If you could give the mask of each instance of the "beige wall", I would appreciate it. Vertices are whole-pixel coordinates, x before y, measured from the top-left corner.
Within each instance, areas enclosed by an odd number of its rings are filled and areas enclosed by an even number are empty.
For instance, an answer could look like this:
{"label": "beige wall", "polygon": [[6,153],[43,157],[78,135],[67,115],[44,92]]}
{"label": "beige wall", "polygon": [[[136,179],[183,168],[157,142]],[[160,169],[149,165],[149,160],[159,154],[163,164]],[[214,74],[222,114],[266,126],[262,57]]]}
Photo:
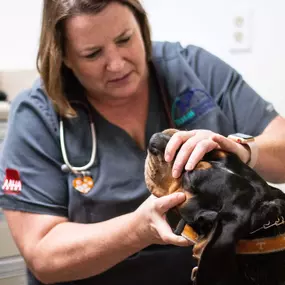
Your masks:
{"label": "beige wall", "polygon": [[30,88],[34,81],[38,76],[38,74],[36,70],[28,70],[12,71],[8,70],[10,71],[1,71],[0,74],[0,90],[5,92],[8,96],[8,100],[11,101],[21,90],[25,89]]}

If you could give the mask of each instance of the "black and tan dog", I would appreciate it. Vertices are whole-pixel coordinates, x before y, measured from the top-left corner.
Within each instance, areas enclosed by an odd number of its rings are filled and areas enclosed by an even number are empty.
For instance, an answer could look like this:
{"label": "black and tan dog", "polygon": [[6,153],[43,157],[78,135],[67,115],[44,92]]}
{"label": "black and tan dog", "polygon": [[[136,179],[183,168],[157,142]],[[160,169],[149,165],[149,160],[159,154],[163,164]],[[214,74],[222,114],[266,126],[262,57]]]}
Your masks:
{"label": "black and tan dog", "polygon": [[193,171],[185,172],[176,180],[171,175],[172,163],[166,163],[164,159],[164,152],[167,143],[176,130],[168,129],[161,133],[154,134],[149,143],[148,153],[145,166],[145,178],[147,186],[153,195],[160,197],[178,191],[184,192],[187,198],[185,202],[173,209],[180,221],[176,229],[177,233],[185,236],[194,242],[193,255],[197,260],[198,266],[192,270],[192,279],[196,285],[234,284],[239,285],[251,284],[260,285],[277,285],[285,284],[285,194],[280,190],[270,186],[253,170],[241,161],[236,155],[217,150],[208,153],[197,165]]}

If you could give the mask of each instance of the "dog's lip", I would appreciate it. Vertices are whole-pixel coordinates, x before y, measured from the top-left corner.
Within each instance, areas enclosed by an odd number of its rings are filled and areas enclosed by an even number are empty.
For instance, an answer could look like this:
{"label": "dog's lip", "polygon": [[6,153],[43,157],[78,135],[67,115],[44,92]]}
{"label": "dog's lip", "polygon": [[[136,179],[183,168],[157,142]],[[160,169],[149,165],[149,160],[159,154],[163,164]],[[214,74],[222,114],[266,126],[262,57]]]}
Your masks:
{"label": "dog's lip", "polygon": [[153,143],[149,143],[148,148],[147,148],[149,153],[153,156],[163,156],[164,153],[164,149],[161,149],[159,148],[157,143],[151,142]]}
{"label": "dog's lip", "polygon": [[153,167],[153,163],[150,161],[148,161],[147,164],[148,164],[146,168],[146,173],[150,179],[151,177],[152,179],[153,173],[155,173]]}
{"label": "dog's lip", "polygon": [[153,165],[155,165],[156,164],[155,159],[156,158],[150,155],[147,155],[145,165],[145,174],[148,178],[149,179],[152,181],[155,179],[156,170],[155,172]]}
{"label": "dog's lip", "polygon": [[198,259],[200,259],[203,251],[206,245],[207,245],[207,241],[208,241],[207,237],[201,238],[202,237],[198,237],[198,241],[197,242],[193,247],[193,256]]}
{"label": "dog's lip", "polygon": [[146,173],[150,179],[155,179],[155,177],[157,173],[154,166],[161,163],[160,162],[159,156],[152,155],[148,155],[146,161]]}
{"label": "dog's lip", "polygon": [[153,146],[149,146],[148,150],[152,156],[157,156],[161,153],[160,152],[157,148]]}

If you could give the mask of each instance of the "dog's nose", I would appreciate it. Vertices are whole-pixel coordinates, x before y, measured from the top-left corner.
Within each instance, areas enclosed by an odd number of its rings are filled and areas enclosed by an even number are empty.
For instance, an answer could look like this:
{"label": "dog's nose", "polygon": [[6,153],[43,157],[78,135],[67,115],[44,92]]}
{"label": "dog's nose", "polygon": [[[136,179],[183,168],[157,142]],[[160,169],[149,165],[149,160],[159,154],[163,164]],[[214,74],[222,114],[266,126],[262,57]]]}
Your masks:
{"label": "dog's nose", "polygon": [[148,150],[154,155],[164,154],[165,149],[168,142],[170,138],[170,136],[162,133],[155,133],[150,139],[149,143]]}

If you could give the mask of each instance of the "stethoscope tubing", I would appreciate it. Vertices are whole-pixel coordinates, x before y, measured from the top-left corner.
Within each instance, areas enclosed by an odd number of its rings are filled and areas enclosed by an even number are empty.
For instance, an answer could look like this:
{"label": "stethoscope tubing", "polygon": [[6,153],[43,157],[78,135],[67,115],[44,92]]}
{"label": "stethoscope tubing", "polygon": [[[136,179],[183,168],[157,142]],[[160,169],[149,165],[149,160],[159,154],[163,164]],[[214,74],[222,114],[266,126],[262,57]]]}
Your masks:
{"label": "stethoscope tubing", "polygon": [[[68,158],[66,149],[65,144],[64,127],[63,120],[61,117],[59,123],[60,135],[60,142],[61,150],[63,158],[65,164],[64,166],[63,164],[62,169],[66,166],[69,170],[75,174],[81,174],[91,168],[95,161],[96,155],[97,146],[96,135],[95,125],[93,121],[94,120],[90,120],[90,126],[92,141],[92,150],[90,160],[87,164],[79,167],[72,166]],[[89,113],[89,117],[90,119],[90,115]]]}

